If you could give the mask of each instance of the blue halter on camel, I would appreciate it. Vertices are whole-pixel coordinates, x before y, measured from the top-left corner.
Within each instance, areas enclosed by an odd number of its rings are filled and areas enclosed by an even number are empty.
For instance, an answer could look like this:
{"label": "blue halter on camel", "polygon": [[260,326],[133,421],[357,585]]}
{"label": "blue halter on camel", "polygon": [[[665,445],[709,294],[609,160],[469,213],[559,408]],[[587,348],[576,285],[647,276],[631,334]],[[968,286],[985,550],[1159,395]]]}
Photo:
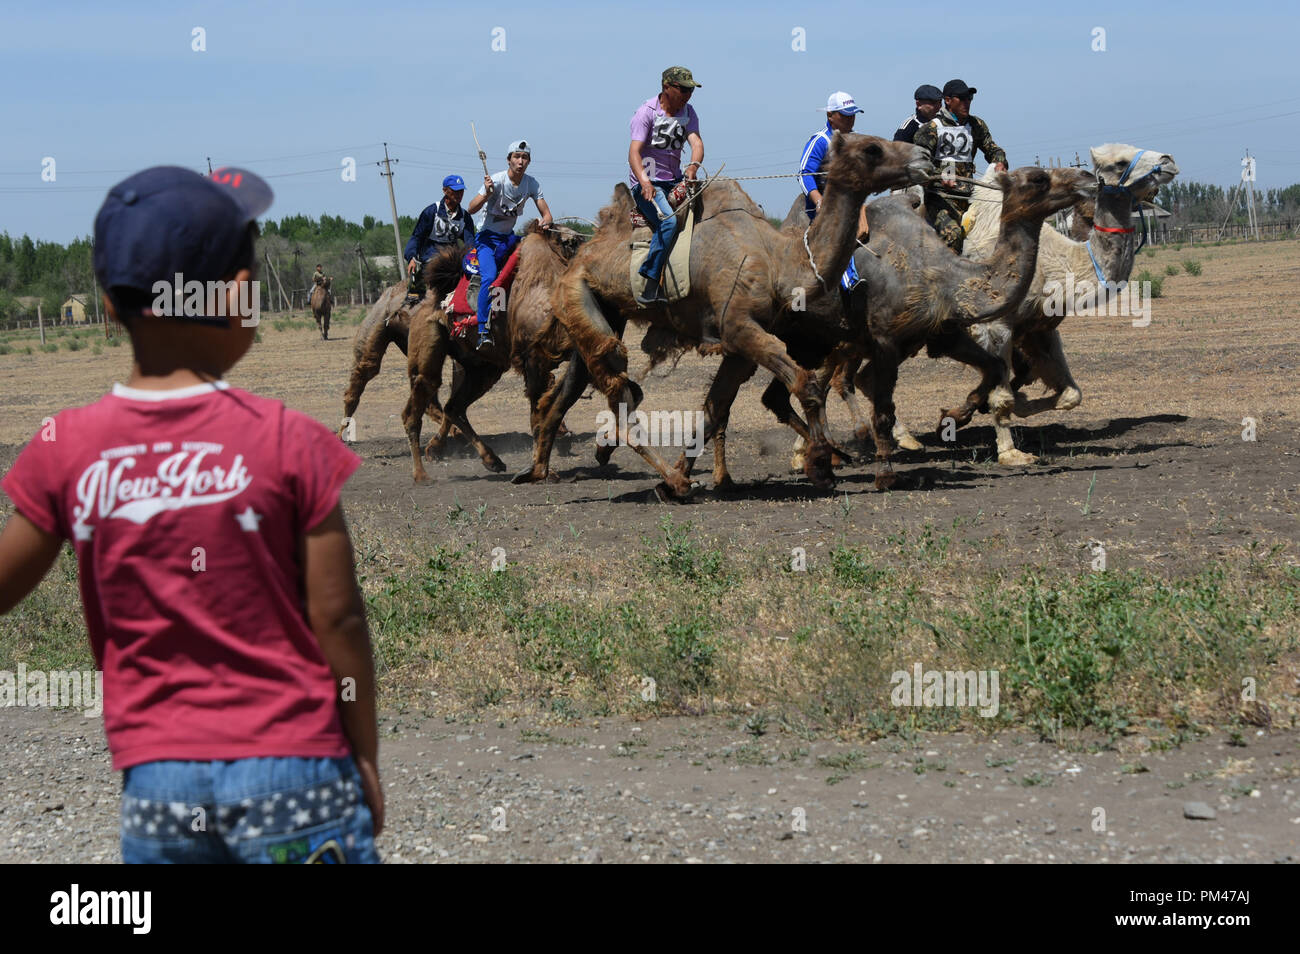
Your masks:
{"label": "blue halter on camel", "polygon": [[[1109,194],[1120,193],[1129,195],[1132,207],[1132,189],[1134,185],[1159,172],[1162,167],[1159,163],[1132,184],[1125,184],[1146,150],[1138,150],[1116,185],[1108,185],[1098,178],[1098,186],[1100,194]],[[1142,227],[1141,240],[1134,252],[1135,256],[1148,241],[1148,229],[1147,220],[1139,202],[1138,212]],[[1089,239],[1085,244],[1099,282],[1104,284],[1108,281],[1105,277],[1094,253]],[[1130,234],[1135,231],[1134,227],[1122,228],[1109,228],[1094,224],[1094,230],[1104,232]]]}

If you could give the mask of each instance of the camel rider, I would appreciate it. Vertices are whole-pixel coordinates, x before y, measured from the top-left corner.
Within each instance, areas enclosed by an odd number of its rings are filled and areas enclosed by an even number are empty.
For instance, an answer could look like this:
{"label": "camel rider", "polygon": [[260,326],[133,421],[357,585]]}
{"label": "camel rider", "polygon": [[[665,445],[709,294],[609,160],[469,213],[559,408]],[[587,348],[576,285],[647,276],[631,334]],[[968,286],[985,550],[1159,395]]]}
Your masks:
{"label": "camel rider", "polygon": [[475,237],[475,227],[471,216],[461,207],[465,186],[462,177],[452,174],[443,179],[443,198],[438,202],[427,206],[421,213],[414,230],[404,249],[409,276],[407,306],[413,306],[419,302],[425,291],[423,268],[425,262],[447,246],[458,246]]}
{"label": "camel rider", "polygon": [[[1006,153],[995,143],[985,122],[970,113],[970,103],[977,89],[969,87],[960,79],[952,79],[943,88],[944,106],[933,120],[919,127],[914,136],[913,144],[923,148],[942,173],[971,177],[974,173],[974,152],[979,149],[996,170],[1007,171]],[[959,194],[955,198],[943,195],[933,186],[926,190],[926,219],[953,251],[960,255],[964,241],[961,218],[969,206],[973,186],[950,179],[942,179],[942,191]]]}
{"label": "camel rider", "polygon": [[916,132],[921,126],[934,120],[942,106],[942,94],[938,87],[926,83],[914,91],[915,112],[902,122],[893,136],[893,141],[913,143]]}
{"label": "camel rider", "polygon": [[[846,92],[837,91],[828,98],[826,109],[826,126],[811,136],[803,150],[800,163],[800,181],[805,197],[805,210],[811,223],[819,209],[825,184],[822,169],[828,155],[832,137],[836,132],[847,133],[852,132],[856,121],[856,115],[863,110],[856,105],[854,98]],[[865,236],[868,230],[864,205],[859,214],[859,236]]]}
{"label": "camel rider", "polygon": [[484,177],[484,184],[466,209],[471,216],[482,208],[486,209],[483,223],[476,236],[477,257],[480,279],[477,312],[479,337],[477,347],[481,348],[489,339],[490,312],[493,299],[492,282],[520,239],[513,231],[517,220],[528,199],[532,198],[540,214],[539,226],[543,229],[550,228],[552,216],[537,180],[525,173],[531,162],[531,149],[526,140],[510,143],[507,156],[508,168],[494,175]]}
{"label": "camel rider", "polygon": [[646,220],[653,233],[647,256],[638,273],[647,280],[644,292],[637,300],[644,305],[665,299],[659,286],[667,255],[680,224],[680,216],[673,215],[668,196],[683,179],[680,163],[681,150],[687,142],[691,147],[691,162],[685,167],[684,178],[695,181],[704,156],[698,117],[688,100],[699,86],[688,68],[673,65],[661,73],[661,92],[643,103],[635,112],[630,123],[631,141],[628,153],[632,197],[638,210]]}
{"label": "camel rider", "polygon": [[[324,285],[327,277],[324,275],[322,265],[318,263],[312,276],[312,285],[309,289],[309,293],[317,285]],[[333,305],[334,301],[333,291],[327,287],[326,293],[329,297],[330,304]]]}

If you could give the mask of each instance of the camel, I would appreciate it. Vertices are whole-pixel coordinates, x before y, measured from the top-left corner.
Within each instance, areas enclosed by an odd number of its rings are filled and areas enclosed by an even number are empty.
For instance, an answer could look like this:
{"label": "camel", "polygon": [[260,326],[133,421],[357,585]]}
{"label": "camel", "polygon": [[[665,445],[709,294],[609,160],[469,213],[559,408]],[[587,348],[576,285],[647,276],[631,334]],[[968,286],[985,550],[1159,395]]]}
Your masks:
{"label": "camel", "polygon": [[[767,367],[786,390],[786,412],[792,427],[810,440],[805,474],[819,488],[832,487],[831,444],[826,435],[822,393],[802,361],[815,367],[847,330],[838,306],[838,280],[848,263],[862,203],[868,194],[897,185],[929,180],[935,170],[919,148],[874,137],[837,133],[832,142],[823,206],[814,223],[800,235],[783,234],[769,224],[760,209],[734,180],[715,180],[692,200],[696,217],[691,253],[689,294],[679,301],[638,309],[628,280],[633,201],[625,183],[617,186],[611,203],[599,213],[600,226],[559,282],[552,297],[556,315],[567,328],[581,360],[571,360],[564,379],[536,434],[532,467],[514,477],[516,483],[550,479],[549,459],[559,421],[590,380],[606,397],[612,414],[620,421],[616,442],[628,444],[664,478],[659,490],[677,498],[690,494],[689,463],[670,467],[638,437],[639,428],[625,426],[643,394],[627,373],[627,350],[620,338],[629,319],[682,345],[715,348],[726,356],[705,401],[706,421],[734,380],[737,368]],[[789,413],[790,398],[798,399],[808,421]]]}
{"label": "camel", "polygon": [[318,328],[321,334],[322,340],[328,340],[330,319],[332,308],[332,277],[326,277],[314,285],[310,298],[310,306]]}
{"label": "camel", "polygon": [[[458,248],[436,255],[425,265],[425,281],[434,294],[425,296],[409,318],[408,371],[410,395],[402,416],[412,454],[414,482],[420,483],[428,479],[420,454],[421,424],[427,410],[439,423],[439,432],[431,438],[424,453],[429,458],[440,456],[452,425],[473,445],[488,471],[503,472],[506,465],[476,433],[466,418],[469,406],[485,394],[511,365],[524,376],[533,427],[537,426],[540,408],[550,408],[542,399],[553,386],[553,370],[573,348],[562,326],[551,313],[551,290],[582,244],[582,236],[568,228],[556,227],[543,231],[532,221],[520,244],[518,269],[508,296],[505,322],[492,326],[493,340],[476,350],[477,332],[472,337],[452,337],[441,302],[456,286],[461,275],[462,255]],[[438,397],[444,363],[450,356],[464,374],[453,382],[452,392],[444,409]]]}
{"label": "camel", "polygon": [[[940,419],[968,420],[977,408],[988,406],[995,415],[1008,415],[1014,400],[1009,390],[1001,387],[1001,366],[994,356],[982,350],[966,332],[967,327],[994,320],[1014,309],[1030,290],[1044,219],[1090,194],[1095,178],[1085,170],[1025,167],[990,177],[1003,191],[999,232],[994,252],[979,263],[954,255],[923,218],[916,215],[910,197],[903,195],[878,199],[867,206],[872,235],[868,244],[854,252],[853,260],[861,280],[849,293],[846,311],[859,340],[849,340],[836,356],[844,361],[858,354],[867,360],[856,376],[856,385],[872,402],[871,432],[876,446],[877,488],[886,489],[895,483],[889,462],[893,450],[894,414],[893,396],[899,365],[924,346],[932,357],[943,355],[981,369],[982,381],[959,409],[940,411]],[[825,376],[833,361],[822,367]]]}
{"label": "camel", "polygon": [[[1069,280],[1077,295],[1096,294],[1098,274],[1108,283],[1128,282],[1138,247],[1131,214],[1178,174],[1178,167],[1170,155],[1121,144],[1107,144],[1091,149],[1091,159],[1096,172],[1095,219],[1088,242],[1071,240],[1046,224],[1042,230],[1040,251],[1031,289],[1019,306],[999,320],[971,329],[982,349],[1001,358],[1004,385],[1014,393],[1014,415],[1024,418],[1050,410],[1069,410],[1081,404],[1082,395],[1068,368],[1058,327],[1071,306],[1054,315],[1047,298]],[[995,193],[992,201],[971,203],[972,221],[963,254],[974,261],[989,256],[999,204]],[[999,463],[1010,467],[1033,464],[1036,458],[1013,447],[1007,417],[994,417]],[[1051,393],[1029,401],[1019,389],[1040,379]],[[1105,308],[1104,292],[1097,300]]]}

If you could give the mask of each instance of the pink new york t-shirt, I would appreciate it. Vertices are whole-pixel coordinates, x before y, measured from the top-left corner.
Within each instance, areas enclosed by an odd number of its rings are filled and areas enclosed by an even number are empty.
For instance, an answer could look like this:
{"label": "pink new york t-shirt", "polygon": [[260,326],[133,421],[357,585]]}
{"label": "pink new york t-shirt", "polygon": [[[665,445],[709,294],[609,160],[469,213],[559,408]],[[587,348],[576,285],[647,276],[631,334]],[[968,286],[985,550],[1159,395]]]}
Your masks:
{"label": "pink new york t-shirt", "polygon": [[155,760],[226,760],[263,756],[342,757],[350,752],[339,721],[334,678],[305,616],[299,539],[334,510],[342,486],[361,461],[321,424],[274,401],[217,383],[163,392],[116,388],[95,404],[60,412],[24,449],[0,485],[31,523],[73,542],[87,627],[97,666],[104,672],[104,724],[115,770]]}

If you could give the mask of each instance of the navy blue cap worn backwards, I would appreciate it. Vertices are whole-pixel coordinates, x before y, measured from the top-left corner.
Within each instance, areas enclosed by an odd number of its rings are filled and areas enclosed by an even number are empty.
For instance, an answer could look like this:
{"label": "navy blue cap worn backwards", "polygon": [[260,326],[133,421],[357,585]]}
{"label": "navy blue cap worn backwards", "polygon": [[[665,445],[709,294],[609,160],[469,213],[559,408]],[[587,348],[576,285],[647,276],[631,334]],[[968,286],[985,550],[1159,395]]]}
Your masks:
{"label": "navy blue cap worn backwards", "polygon": [[227,277],[244,242],[249,225],[270,207],[274,195],[265,180],[246,170],[230,167],[217,169],[210,179],[184,167],[160,166],[140,171],[111,188],[95,219],[94,271],[101,286],[111,293],[115,287],[151,292],[156,281],[173,282],[178,272],[188,281],[216,281]]}

